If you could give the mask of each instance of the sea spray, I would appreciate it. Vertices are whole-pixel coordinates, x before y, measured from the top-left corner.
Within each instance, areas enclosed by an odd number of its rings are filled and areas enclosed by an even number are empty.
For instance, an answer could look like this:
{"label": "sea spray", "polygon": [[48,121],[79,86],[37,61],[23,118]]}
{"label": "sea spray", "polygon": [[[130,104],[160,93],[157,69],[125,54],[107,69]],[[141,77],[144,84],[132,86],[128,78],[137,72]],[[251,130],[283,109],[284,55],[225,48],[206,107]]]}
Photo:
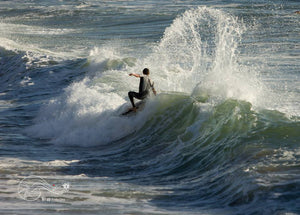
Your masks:
{"label": "sea spray", "polygon": [[259,105],[263,85],[258,78],[257,72],[239,63],[239,44],[242,38],[243,33],[246,29],[245,25],[235,17],[227,13],[217,9],[202,7],[197,8],[188,10],[173,21],[172,25],[165,30],[164,35],[159,44],[154,48],[154,52],[145,60],[157,74],[155,78],[159,80],[159,87],[165,91],[173,91],[189,93],[193,92],[194,96],[203,93],[223,99],[230,98],[235,98],[249,101],[255,105]]}

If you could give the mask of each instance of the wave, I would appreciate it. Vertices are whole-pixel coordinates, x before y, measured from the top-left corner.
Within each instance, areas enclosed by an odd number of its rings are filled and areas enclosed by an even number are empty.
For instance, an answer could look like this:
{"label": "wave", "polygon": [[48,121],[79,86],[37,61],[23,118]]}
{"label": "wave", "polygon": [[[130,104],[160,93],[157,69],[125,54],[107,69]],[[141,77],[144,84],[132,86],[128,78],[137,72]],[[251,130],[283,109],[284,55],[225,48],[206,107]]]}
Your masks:
{"label": "wave", "polygon": [[[130,162],[122,165],[122,171],[118,173],[138,175],[138,178],[133,177],[134,183],[149,184],[167,184],[173,192],[154,198],[155,203],[165,207],[176,206],[185,206],[216,207],[215,203],[217,200],[219,208],[239,207],[240,213],[244,210],[250,213],[262,211],[270,215],[278,206],[278,201],[283,200],[287,203],[283,207],[288,207],[295,199],[293,188],[297,182],[299,147],[299,135],[297,131],[300,125],[299,119],[290,119],[278,111],[263,110],[255,111],[249,102],[238,100],[228,99],[216,106],[209,106],[183,94],[163,94],[158,100],[156,106],[157,110],[145,124],[135,133],[117,142],[118,151],[112,159],[125,159]],[[264,209],[264,201],[269,201],[272,207]],[[255,209],[251,208],[255,205]]]}
{"label": "wave", "polygon": [[[27,130],[35,136],[49,139],[56,144],[73,144],[82,146],[101,145],[110,143],[126,137],[131,134],[141,130],[144,125],[149,123],[149,119],[154,118],[161,108],[158,104],[164,104],[163,95],[150,99],[144,111],[129,119],[120,117],[120,113],[129,107],[127,92],[135,88],[137,84],[135,80],[128,78],[128,73],[138,71],[145,67],[149,67],[152,79],[154,80],[159,91],[164,92],[176,92],[185,94],[205,103],[198,107],[201,113],[203,106],[215,107],[229,99],[235,99],[239,101],[245,101],[257,108],[265,108],[268,98],[266,94],[270,92],[266,89],[253,70],[238,63],[238,45],[245,27],[238,19],[219,10],[205,7],[200,7],[186,11],[175,19],[170,27],[166,29],[162,39],[145,58],[136,58],[127,53],[122,53],[122,44],[115,44],[114,47],[104,46],[100,48],[94,48],[87,59],[83,59],[79,67],[72,67],[76,70],[82,69],[82,63],[87,71],[82,79],[69,85],[59,97],[53,99],[43,107],[35,121],[35,125]],[[185,121],[190,113],[184,112],[187,116],[183,116],[178,122]],[[216,138],[220,135],[213,130],[209,132]],[[178,113],[184,111],[184,106],[178,106]],[[199,125],[206,118],[197,117]],[[27,83],[30,79],[26,79],[23,83]],[[161,120],[158,124],[164,124]],[[163,126],[160,130],[166,130]],[[166,112],[169,117],[173,117]]]}
{"label": "wave", "polygon": [[[40,108],[35,118],[25,130],[27,135],[45,140],[59,148],[66,144],[68,149],[80,150],[86,146],[93,159],[80,158],[78,163],[91,164],[69,169],[70,173],[87,174],[99,176],[94,169],[104,164],[109,176],[124,176],[127,181],[138,184],[167,185],[165,194],[155,196],[152,200],[156,205],[164,207],[193,206],[205,208],[221,208],[230,211],[237,209],[231,214],[271,214],[275,211],[299,211],[295,203],[299,198],[299,130],[300,125],[299,116],[289,116],[287,111],[283,113],[268,105],[283,94],[271,95],[257,74],[255,65],[246,66],[239,55],[239,45],[246,28],[241,20],[218,9],[203,7],[198,7],[187,11],[177,17],[165,31],[161,40],[147,49],[147,53],[131,54],[137,50],[126,50],[121,41],[113,46],[109,43],[91,50],[89,56],[61,54],[2,39],[0,43],[0,96],[14,100],[17,96],[19,104],[25,99],[29,105],[21,106],[27,114],[31,109],[30,104],[38,103]],[[128,77],[128,73],[141,71],[144,67],[148,67],[159,93],[156,97],[152,96],[147,102],[144,110],[130,117],[120,116],[130,105],[126,93],[138,86],[137,80]],[[36,28],[36,34],[42,29]],[[268,209],[264,206],[268,201]]]}
{"label": "wave", "polygon": [[[86,183],[96,178],[100,179],[100,190],[87,194],[87,201],[95,194],[111,205],[111,196],[119,198],[116,203],[137,197],[137,201],[155,206],[155,210],[193,212],[197,214],[206,209],[231,214],[260,214],[299,213],[299,190],[299,117],[297,80],[292,81],[297,73],[296,54],[292,49],[297,33],[295,29],[288,36],[282,33],[279,23],[287,30],[296,28],[298,19],[285,10],[271,10],[273,6],[263,5],[253,10],[253,5],[221,5],[213,7],[192,7],[171,20],[179,7],[173,2],[172,9],[164,3],[160,7],[144,10],[144,4],[127,6],[110,3],[105,4],[93,2],[84,3],[67,3],[38,5],[25,3],[12,8],[10,4],[3,3],[3,18],[0,22],[0,27],[4,29],[0,34],[0,106],[2,118],[3,144],[9,146],[3,155],[11,156],[10,150],[28,148],[21,156],[30,157],[32,173],[48,175],[49,171],[60,173],[71,180],[84,176]],[[159,95],[150,97],[143,110],[130,116],[120,116],[130,105],[127,95],[128,91],[137,89],[138,80],[129,77],[128,73],[141,71],[145,67],[150,68],[150,74]],[[57,165],[46,161],[46,172],[40,168],[45,161],[73,160],[69,165]],[[14,173],[27,165],[23,163],[15,163]],[[109,190],[103,190],[102,182],[107,183]],[[37,146],[40,153],[31,154]],[[75,190],[75,197],[83,194]],[[237,16],[224,11],[233,11]],[[121,186],[114,186],[116,181]]]}
{"label": "wave", "polygon": [[[280,112],[273,110],[255,110],[250,102],[233,99],[228,99],[215,105],[203,101],[203,97],[199,100],[186,93],[162,93],[150,101],[143,111],[132,117],[121,117],[115,113],[106,113],[105,124],[97,119],[103,112],[89,116],[78,117],[78,121],[65,122],[55,123],[57,116],[53,116],[54,121],[47,117],[48,125],[52,123],[53,128],[48,127],[46,130],[50,131],[54,128],[57,136],[53,133],[48,136],[52,137],[64,138],[59,141],[54,139],[56,144],[68,144],[76,148],[96,143],[98,147],[105,140],[107,145],[101,145],[100,150],[96,147],[92,147],[98,157],[99,152],[105,159],[114,160],[104,168],[110,168],[114,176],[126,176],[126,180],[133,183],[158,185],[167,184],[171,192],[155,197],[152,201],[163,207],[179,206],[208,207],[232,208],[237,207],[238,212],[248,211],[250,215],[254,211],[270,214],[279,207],[288,208],[296,198],[294,188],[298,182],[299,136],[298,132],[300,125],[299,118],[290,119]],[[80,160],[85,164],[87,169],[77,171],[86,171],[91,176],[97,176],[99,172],[88,168],[90,163],[92,168],[103,165],[102,160],[88,159]],[[68,122],[73,125],[69,134],[63,126],[69,126]],[[38,124],[35,131],[44,130],[43,124]],[[264,208],[264,201],[269,201],[269,209]],[[284,205],[278,202],[285,201]]]}

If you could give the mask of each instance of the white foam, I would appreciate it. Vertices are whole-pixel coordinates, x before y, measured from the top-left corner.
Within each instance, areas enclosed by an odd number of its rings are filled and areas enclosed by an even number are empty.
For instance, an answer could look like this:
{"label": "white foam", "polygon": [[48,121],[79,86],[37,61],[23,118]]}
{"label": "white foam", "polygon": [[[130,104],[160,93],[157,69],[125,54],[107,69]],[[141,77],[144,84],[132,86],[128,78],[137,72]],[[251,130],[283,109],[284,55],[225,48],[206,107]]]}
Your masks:
{"label": "white foam", "polygon": [[80,161],[78,160],[53,160],[55,161],[51,161],[47,162],[47,164],[45,165],[52,166],[67,166],[73,163],[76,163]]}
{"label": "white foam", "polygon": [[56,160],[44,162],[43,161],[31,160],[25,160],[17,158],[2,158],[0,164],[1,169],[11,169],[11,170],[15,168],[22,168],[30,166],[34,167],[35,166],[59,166],[63,167],[64,166],[68,166],[79,161],[80,160]]}
{"label": "white foam", "polygon": [[[0,100],[0,110],[3,110],[8,109],[14,106],[15,106],[14,101],[12,100]],[[5,95],[4,93],[3,95]]]}
{"label": "white foam", "polygon": [[[12,51],[18,53],[18,51],[23,51],[27,54],[23,57],[27,57],[30,59],[34,59],[35,62],[39,61],[44,62],[49,59],[52,60],[59,60],[72,59],[77,58],[83,55],[82,51],[80,48],[76,49],[72,49],[71,51],[65,51],[69,49],[61,47],[60,51],[58,51],[58,49],[49,50],[51,49],[46,49],[42,47],[40,47],[40,44],[35,43],[31,43],[28,41],[23,41],[23,42],[19,40],[18,41],[14,41],[10,39],[7,39],[8,36],[4,36],[4,37],[0,35],[0,47],[2,47],[6,49],[7,50]],[[28,63],[27,66],[29,65]]]}
{"label": "white foam", "polygon": [[70,29],[56,28],[52,28],[46,27],[48,28],[43,27],[27,25],[19,24],[5,23],[1,22],[3,23],[0,23],[1,29],[6,32],[13,32],[17,34],[32,35],[62,35],[70,33],[74,33],[77,31],[74,29]]}
{"label": "white foam", "polygon": [[[80,82],[74,83],[66,88],[62,96],[53,100],[41,110],[39,116],[36,120],[36,124],[27,130],[31,134],[39,137],[50,138],[54,143],[61,144],[68,144],[85,146],[103,144],[119,139],[135,131],[137,127],[142,125],[144,121],[141,116],[130,118],[120,116],[121,112],[126,109],[119,109],[127,101],[120,95],[123,91],[119,91],[110,85],[117,84],[119,77],[115,76],[116,82],[109,82],[105,83],[106,74],[101,74],[102,79],[95,78],[93,79],[86,78]],[[110,78],[114,78],[112,75]]]}
{"label": "white foam", "polygon": [[23,86],[30,86],[34,85],[34,82],[30,80],[32,80],[29,76],[25,76],[21,82],[19,83]]}

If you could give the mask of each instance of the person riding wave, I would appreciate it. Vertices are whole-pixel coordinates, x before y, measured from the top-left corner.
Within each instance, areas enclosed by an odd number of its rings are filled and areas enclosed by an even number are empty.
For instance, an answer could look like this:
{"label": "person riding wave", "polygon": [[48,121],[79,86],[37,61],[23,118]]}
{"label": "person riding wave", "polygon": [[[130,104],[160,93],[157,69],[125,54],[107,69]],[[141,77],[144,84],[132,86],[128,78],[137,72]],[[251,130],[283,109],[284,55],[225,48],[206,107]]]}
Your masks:
{"label": "person riding wave", "polygon": [[134,102],[134,98],[141,100],[143,100],[149,96],[150,92],[150,88],[151,88],[155,96],[156,94],[156,92],[154,88],[154,83],[152,82],[151,81],[149,77],[150,72],[148,68],[144,68],[143,71],[143,75],[136,74],[134,73],[130,73],[129,76],[133,76],[139,78],[140,78],[139,88],[139,92],[138,93],[133,91],[128,92],[128,96],[132,105],[132,106],[131,110],[136,112],[137,108]]}

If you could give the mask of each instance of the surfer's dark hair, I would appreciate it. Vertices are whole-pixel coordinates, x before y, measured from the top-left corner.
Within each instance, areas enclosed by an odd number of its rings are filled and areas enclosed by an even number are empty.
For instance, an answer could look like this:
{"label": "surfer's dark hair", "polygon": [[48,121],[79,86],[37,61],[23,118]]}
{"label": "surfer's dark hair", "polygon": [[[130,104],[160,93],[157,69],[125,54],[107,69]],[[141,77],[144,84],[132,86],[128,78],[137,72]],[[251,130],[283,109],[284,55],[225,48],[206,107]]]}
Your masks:
{"label": "surfer's dark hair", "polygon": [[144,68],[143,70],[143,74],[148,75],[149,75],[150,72],[148,68]]}

